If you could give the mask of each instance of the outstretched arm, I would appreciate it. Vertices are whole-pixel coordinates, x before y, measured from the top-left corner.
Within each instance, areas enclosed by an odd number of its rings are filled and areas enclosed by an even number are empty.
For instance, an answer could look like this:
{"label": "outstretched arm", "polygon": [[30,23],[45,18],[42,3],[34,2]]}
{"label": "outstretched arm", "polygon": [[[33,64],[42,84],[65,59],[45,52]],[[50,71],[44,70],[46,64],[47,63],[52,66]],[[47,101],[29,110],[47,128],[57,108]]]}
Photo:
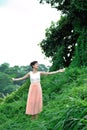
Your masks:
{"label": "outstretched arm", "polygon": [[60,69],[56,71],[50,72],[41,72],[41,75],[46,75],[55,74],[60,72],[64,72],[65,71],[65,67],[64,69]]}
{"label": "outstretched arm", "polygon": [[20,78],[12,78],[13,81],[18,81],[23,80],[29,77],[29,73],[27,73],[27,74]]}

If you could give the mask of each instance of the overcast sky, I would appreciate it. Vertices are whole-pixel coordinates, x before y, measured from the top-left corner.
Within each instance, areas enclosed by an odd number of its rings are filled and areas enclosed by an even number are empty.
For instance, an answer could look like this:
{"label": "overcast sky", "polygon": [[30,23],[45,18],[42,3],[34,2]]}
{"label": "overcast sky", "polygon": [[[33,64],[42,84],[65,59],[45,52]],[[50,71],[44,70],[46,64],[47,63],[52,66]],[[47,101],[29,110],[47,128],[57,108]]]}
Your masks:
{"label": "overcast sky", "polygon": [[0,64],[6,62],[10,64],[10,66],[19,65],[19,66],[24,65],[29,65],[30,62],[34,60],[38,60],[40,64],[41,63],[46,65],[50,65],[48,59],[45,59],[45,57],[43,53],[42,55],[41,49],[37,44],[42,41],[42,40],[45,36],[45,29],[50,26],[51,22],[52,21],[56,22],[60,17],[60,12],[59,12],[55,9],[53,9],[49,6],[51,5],[45,4],[46,5],[39,4],[38,0],[0,0]]}

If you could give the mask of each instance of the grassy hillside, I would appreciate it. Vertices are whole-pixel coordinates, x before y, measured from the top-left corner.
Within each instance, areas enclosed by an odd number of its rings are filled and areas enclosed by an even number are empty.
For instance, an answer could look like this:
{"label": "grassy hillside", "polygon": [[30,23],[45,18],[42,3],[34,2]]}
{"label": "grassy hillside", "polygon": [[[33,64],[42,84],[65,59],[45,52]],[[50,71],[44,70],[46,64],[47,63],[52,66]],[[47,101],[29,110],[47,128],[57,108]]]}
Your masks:
{"label": "grassy hillside", "polygon": [[26,103],[29,85],[30,84],[29,81],[25,81],[27,82],[21,86],[18,90],[14,92],[3,100],[3,102],[1,99],[0,108],[0,130],[87,130],[87,68],[68,68],[64,73],[60,73],[55,75],[46,76],[42,77],[41,81],[43,93],[43,102],[44,106],[43,107],[43,111],[39,114],[39,118],[36,120],[31,120],[30,116],[26,115],[25,114]]}

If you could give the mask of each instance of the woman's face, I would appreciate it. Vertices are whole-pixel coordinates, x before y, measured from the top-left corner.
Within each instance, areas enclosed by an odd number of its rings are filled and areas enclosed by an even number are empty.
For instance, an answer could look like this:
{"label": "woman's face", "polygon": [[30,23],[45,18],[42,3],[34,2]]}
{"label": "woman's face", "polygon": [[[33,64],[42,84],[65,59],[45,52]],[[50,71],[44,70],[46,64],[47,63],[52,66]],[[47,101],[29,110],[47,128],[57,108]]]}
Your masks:
{"label": "woman's face", "polygon": [[40,64],[36,63],[33,65],[33,68],[38,69],[39,65]]}

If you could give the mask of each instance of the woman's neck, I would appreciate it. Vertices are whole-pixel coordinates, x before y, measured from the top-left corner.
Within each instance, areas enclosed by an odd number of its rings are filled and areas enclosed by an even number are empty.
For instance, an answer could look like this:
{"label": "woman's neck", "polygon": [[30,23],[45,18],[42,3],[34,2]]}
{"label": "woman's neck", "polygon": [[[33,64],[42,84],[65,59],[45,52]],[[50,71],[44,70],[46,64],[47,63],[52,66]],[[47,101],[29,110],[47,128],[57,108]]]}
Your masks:
{"label": "woman's neck", "polygon": [[34,68],[33,69],[33,73],[36,73],[38,70]]}

